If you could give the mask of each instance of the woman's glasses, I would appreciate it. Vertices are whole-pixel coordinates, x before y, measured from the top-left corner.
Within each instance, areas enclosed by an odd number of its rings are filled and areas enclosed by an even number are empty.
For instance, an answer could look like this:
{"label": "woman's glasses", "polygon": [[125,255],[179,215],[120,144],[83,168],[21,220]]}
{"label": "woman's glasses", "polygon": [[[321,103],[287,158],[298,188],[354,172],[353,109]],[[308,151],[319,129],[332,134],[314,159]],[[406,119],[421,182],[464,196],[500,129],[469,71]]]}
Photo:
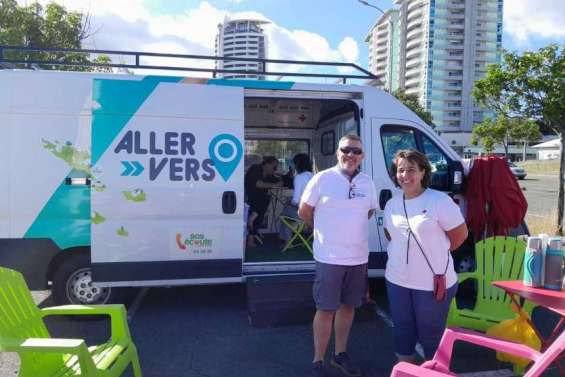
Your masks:
{"label": "woman's glasses", "polygon": [[347,155],[348,154],[352,153],[355,155],[361,155],[363,152],[361,148],[353,147],[342,147],[340,148],[339,148],[342,153]]}

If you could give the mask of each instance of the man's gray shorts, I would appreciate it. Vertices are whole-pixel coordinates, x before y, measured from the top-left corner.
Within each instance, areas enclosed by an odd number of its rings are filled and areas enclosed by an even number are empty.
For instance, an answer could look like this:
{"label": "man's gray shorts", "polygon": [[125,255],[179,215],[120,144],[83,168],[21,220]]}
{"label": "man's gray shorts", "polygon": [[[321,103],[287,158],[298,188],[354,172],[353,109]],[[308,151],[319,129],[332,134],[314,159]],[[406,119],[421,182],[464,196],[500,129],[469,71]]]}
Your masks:
{"label": "man's gray shorts", "polygon": [[367,287],[367,264],[352,266],[335,265],[316,262],[316,277],[313,286],[313,295],[317,310],[332,311],[336,311],[343,304],[355,307],[361,306]]}

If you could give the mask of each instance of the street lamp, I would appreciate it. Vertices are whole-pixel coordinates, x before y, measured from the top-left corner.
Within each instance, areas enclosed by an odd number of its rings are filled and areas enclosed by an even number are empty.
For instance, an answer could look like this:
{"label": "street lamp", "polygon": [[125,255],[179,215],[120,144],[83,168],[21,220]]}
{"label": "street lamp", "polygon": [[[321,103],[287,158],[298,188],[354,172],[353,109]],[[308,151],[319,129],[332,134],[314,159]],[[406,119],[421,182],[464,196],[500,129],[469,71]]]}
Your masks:
{"label": "street lamp", "polygon": [[382,13],[384,14],[385,12],[380,8],[372,4],[371,4],[364,0],[359,0],[357,1],[366,6],[368,6],[374,8],[378,10]]}

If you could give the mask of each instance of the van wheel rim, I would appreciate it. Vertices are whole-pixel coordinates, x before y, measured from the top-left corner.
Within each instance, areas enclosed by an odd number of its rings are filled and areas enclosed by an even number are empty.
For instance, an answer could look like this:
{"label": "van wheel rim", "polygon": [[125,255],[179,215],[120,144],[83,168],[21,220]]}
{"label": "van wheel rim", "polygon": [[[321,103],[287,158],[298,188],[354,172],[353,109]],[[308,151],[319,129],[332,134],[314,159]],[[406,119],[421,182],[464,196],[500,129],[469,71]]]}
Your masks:
{"label": "van wheel rim", "polygon": [[90,268],[83,268],[74,272],[68,279],[66,287],[66,291],[69,302],[79,304],[103,304],[107,302],[110,296],[111,288],[105,288],[97,287],[92,284],[92,276]]}

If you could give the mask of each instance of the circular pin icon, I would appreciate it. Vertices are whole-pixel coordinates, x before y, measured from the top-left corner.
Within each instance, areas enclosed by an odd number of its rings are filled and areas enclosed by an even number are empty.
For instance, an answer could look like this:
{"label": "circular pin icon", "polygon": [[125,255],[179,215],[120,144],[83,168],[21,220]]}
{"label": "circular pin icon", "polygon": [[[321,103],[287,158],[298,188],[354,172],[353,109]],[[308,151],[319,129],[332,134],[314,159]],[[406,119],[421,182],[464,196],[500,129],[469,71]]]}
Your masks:
{"label": "circular pin icon", "polygon": [[237,147],[233,141],[225,139],[218,141],[214,147],[214,153],[219,161],[224,163],[228,163],[237,157]]}
{"label": "circular pin icon", "polygon": [[237,167],[243,154],[243,148],[241,142],[234,136],[230,134],[222,134],[213,138],[209,146],[209,152],[210,158],[214,163],[214,167],[226,182]]}

